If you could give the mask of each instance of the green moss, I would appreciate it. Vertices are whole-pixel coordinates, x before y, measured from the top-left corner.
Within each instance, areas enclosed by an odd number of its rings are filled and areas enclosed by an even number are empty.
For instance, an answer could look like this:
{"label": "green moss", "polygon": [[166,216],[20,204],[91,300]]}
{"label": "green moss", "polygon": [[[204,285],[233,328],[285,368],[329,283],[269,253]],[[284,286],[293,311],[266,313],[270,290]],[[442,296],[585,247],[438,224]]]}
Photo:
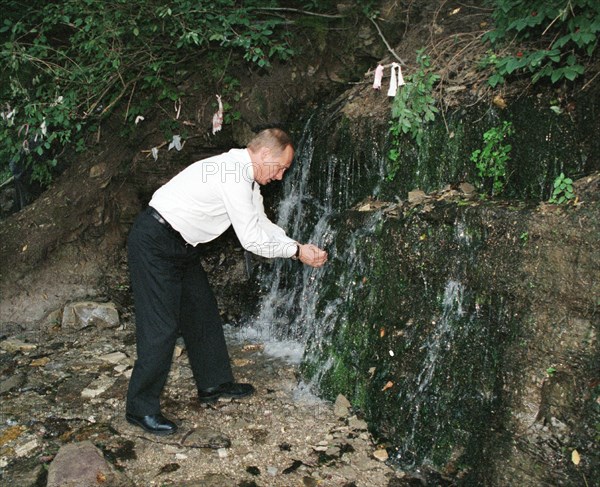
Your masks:
{"label": "green moss", "polygon": [[[440,117],[430,125],[419,152],[408,141],[400,154],[399,177],[384,187],[384,194],[388,199],[396,195],[405,198],[408,191],[418,187],[427,192],[439,189],[445,185],[465,181],[475,183],[478,179],[475,166],[468,158],[473,151],[480,149],[483,133],[505,121],[513,122],[514,133],[511,138],[512,152],[507,167],[508,180],[504,197],[549,199],[552,181],[562,172],[569,175],[586,173],[600,169],[600,164],[587,156],[599,142],[589,135],[600,130],[598,103],[580,103],[581,107],[574,116],[558,115],[549,110],[550,102],[543,99],[536,101],[525,99],[501,112],[483,106],[466,111],[461,109],[447,114],[444,121]],[[589,130],[581,130],[577,128],[580,123],[591,126]]]}

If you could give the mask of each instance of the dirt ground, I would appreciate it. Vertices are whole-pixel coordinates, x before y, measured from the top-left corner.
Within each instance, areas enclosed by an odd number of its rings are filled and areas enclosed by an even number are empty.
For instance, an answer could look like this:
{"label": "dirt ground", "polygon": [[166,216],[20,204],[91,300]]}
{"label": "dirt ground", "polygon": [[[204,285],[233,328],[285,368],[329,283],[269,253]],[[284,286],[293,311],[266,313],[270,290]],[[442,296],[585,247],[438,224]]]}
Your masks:
{"label": "dirt ground", "polygon": [[236,380],[254,383],[257,391],[252,397],[236,400],[223,400],[207,405],[197,402],[186,351],[177,347],[170,376],[162,401],[164,414],[178,423],[180,429],[174,436],[156,437],[128,424],[124,418],[124,398],[135,352],[132,326],[124,316],[118,328],[89,327],[71,334],[52,326],[43,336],[15,330],[4,343],[0,356],[3,368],[12,367],[19,384],[2,383],[3,391],[0,438],[0,473],[3,485],[20,486],[45,485],[46,471],[61,445],[89,440],[103,451],[105,457],[136,486],[348,486],[376,486],[399,485],[404,476],[373,456],[378,449],[362,420],[351,410],[340,410],[312,395],[298,379],[296,365],[265,354],[262,343],[242,340],[244,330],[229,327],[228,338]]}

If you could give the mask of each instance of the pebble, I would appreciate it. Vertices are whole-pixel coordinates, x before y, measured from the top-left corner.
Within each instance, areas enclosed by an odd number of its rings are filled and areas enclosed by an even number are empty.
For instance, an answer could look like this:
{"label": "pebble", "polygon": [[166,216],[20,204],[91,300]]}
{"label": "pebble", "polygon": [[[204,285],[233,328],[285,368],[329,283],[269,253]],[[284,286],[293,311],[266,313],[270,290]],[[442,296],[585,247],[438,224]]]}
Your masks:
{"label": "pebble", "polygon": [[117,352],[112,352],[98,357],[100,360],[108,362],[113,364],[117,364],[128,359],[127,355],[126,354],[122,352],[116,351]]}
{"label": "pebble", "polygon": [[121,374],[126,371],[129,367],[130,366],[123,364],[121,364],[114,367],[113,370],[119,374]]}
{"label": "pebble", "polygon": [[13,353],[18,351],[23,352],[31,351],[36,349],[37,347],[35,344],[27,343],[15,338],[10,338],[0,342],[0,348],[10,353]]}
{"label": "pebble", "polygon": [[331,447],[328,447],[325,451],[326,454],[330,456],[338,456],[340,453],[340,448],[335,446]]}
{"label": "pebble", "polygon": [[356,416],[353,416],[349,418],[349,427],[354,430],[366,430],[369,428],[368,427],[367,423],[363,420],[357,418]]}
{"label": "pebble", "polygon": [[47,365],[50,361],[51,360],[47,357],[43,357],[38,359],[33,360],[30,364],[30,366],[35,367],[43,367]]}
{"label": "pebble", "polygon": [[38,447],[38,440],[36,439],[32,439],[26,443],[18,446],[14,449],[16,457],[21,457],[25,456]]}
{"label": "pebble", "polygon": [[387,451],[384,449],[378,449],[373,452],[373,457],[380,461],[384,462],[384,461],[388,460],[389,457]]}
{"label": "pebble", "polygon": [[345,396],[341,394],[339,394],[336,399],[334,406],[334,414],[338,417],[345,417],[349,416],[351,404]]}
{"label": "pebble", "polygon": [[113,377],[105,376],[101,376],[86,387],[81,393],[82,398],[94,398],[98,396],[104,392],[113,385],[116,379]]}

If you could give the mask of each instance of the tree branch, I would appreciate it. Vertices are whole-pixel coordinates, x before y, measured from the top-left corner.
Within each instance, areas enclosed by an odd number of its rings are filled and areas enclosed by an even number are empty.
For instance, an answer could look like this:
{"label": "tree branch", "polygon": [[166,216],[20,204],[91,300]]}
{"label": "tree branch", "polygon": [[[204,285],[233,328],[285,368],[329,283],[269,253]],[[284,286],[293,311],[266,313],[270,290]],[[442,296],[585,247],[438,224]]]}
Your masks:
{"label": "tree branch", "polygon": [[319,17],[337,19],[345,17],[339,14],[326,14],[316,13],[300,9],[293,8],[279,7],[262,7],[256,8],[251,10],[264,11],[283,11],[297,13]]}
{"label": "tree branch", "polygon": [[386,46],[388,50],[394,57],[402,66],[406,66],[406,64],[395,52],[391,47],[385,38],[383,34],[378,25],[372,17],[368,17],[371,22],[373,23],[377,30],[379,35],[383,41]]}

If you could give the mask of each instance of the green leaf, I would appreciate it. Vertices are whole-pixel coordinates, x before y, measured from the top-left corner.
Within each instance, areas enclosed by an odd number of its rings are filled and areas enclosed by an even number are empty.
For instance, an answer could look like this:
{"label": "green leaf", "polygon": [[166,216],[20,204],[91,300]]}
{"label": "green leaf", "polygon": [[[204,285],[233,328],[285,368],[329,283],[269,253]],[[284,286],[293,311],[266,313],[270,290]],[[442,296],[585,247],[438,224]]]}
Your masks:
{"label": "green leaf", "polygon": [[504,78],[502,75],[498,74],[494,74],[488,79],[488,83],[491,87],[495,87],[499,84],[504,82]]}
{"label": "green leaf", "polygon": [[562,47],[572,40],[571,35],[572,34],[567,34],[557,39],[552,45],[553,48],[557,49]]}
{"label": "green leaf", "polygon": [[508,74],[510,74],[514,71],[519,68],[520,63],[518,58],[510,57],[512,58],[508,58],[505,69]]}
{"label": "green leaf", "polygon": [[587,46],[586,52],[588,56],[592,56],[593,53],[595,49],[597,44],[595,43]]}
{"label": "green leaf", "polygon": [[571,81],[573,81],[579,74],[577,71],[577,70],[570,68],[564,68],[564,77]]}
{"label": "green leaf", "polygon": [[554,70],[551,75],[551,81],[552,83],[556,83],[563,75],[564,70],[563,68],[559,68],[559,69]]}
{"label": "green leaf", "polygon": [[557,188],[560,184],[561,182],[564,178],[564,173],[562,173],[555,179],[554,183],[554,187]]}

